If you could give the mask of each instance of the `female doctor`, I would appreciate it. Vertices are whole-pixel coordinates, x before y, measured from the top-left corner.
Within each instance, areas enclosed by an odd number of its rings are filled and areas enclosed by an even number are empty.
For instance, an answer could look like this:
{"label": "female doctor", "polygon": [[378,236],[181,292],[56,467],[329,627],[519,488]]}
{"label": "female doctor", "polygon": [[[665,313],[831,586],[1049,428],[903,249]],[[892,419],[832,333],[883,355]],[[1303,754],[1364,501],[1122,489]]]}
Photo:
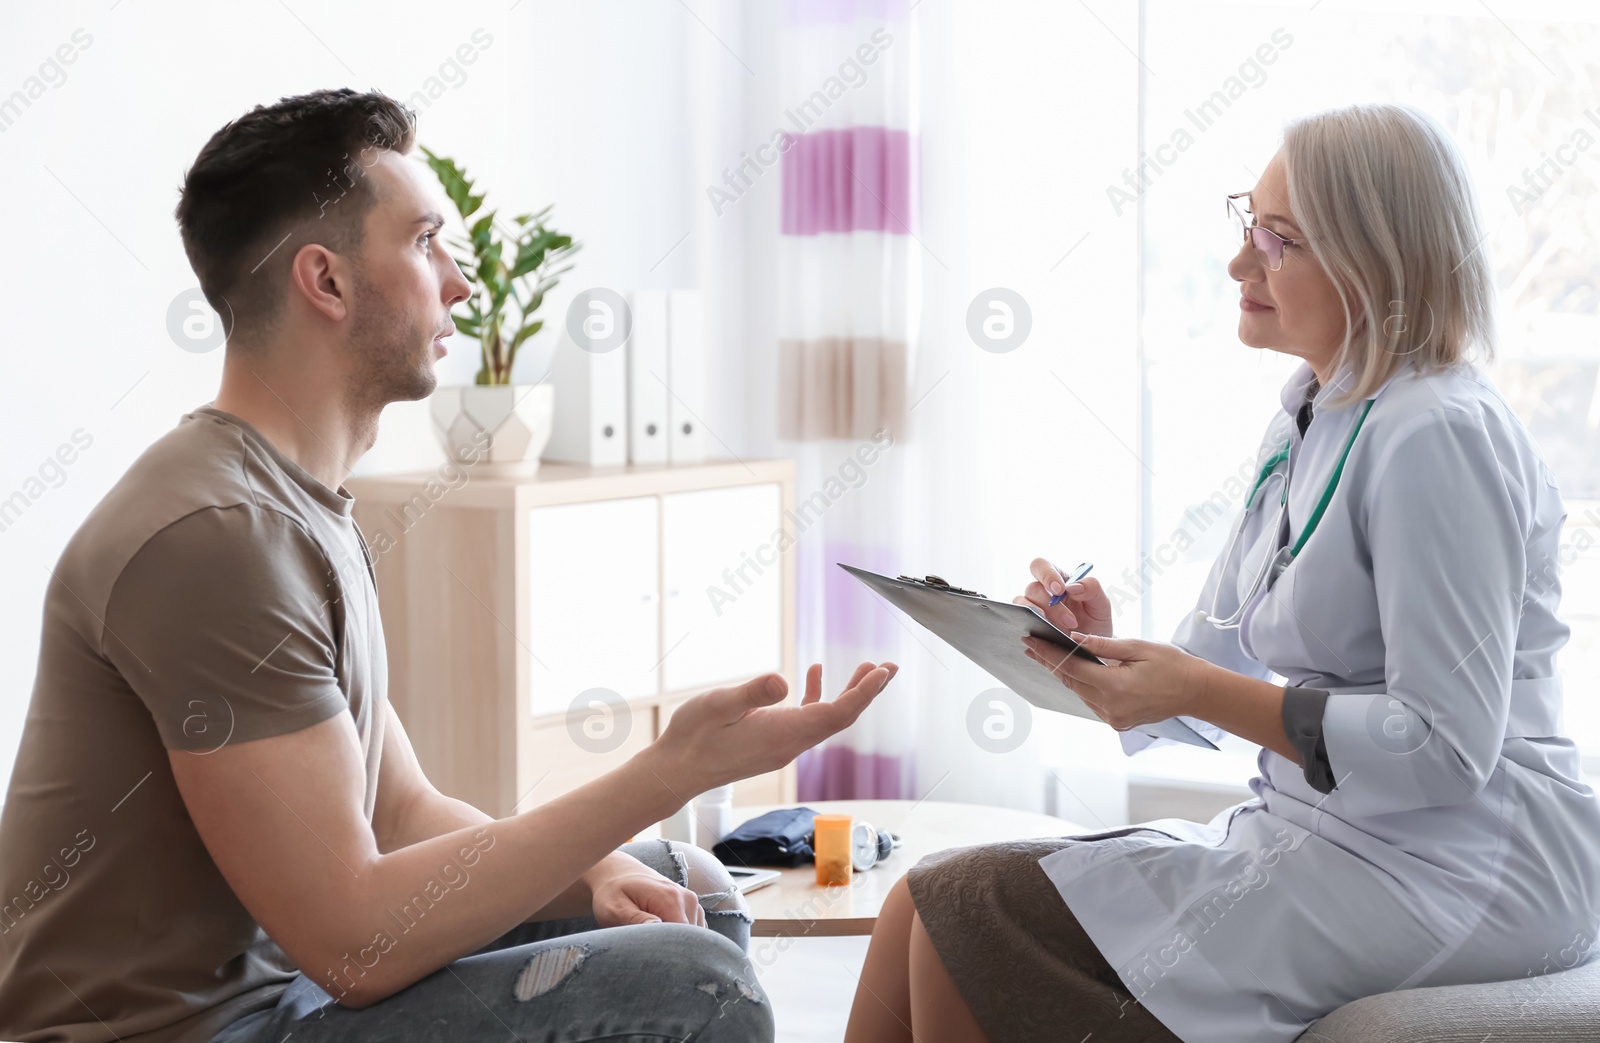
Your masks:
{"label": "female doctor", "polygon": [[[1188,1043],[1287,1043],[1332,1009],[1367,995],[1412,987],[1515,979],[1585,962],[1600,953],[1600,807],[1561,728],[1556,655],[1567,639],[1555,569],[1565,509],[1555,482],[1528,433],[1468,354],[1492,357],[1493,289],[1467,174],[1452,142],[1432,120],[1408,106],[1368,105],[1327,112],[1294,123],[1253,191],[1229,197],[1242,243],[1228,270],[1241,285],[1239,337],[1245,344],[1301,357],[1260,447],[1259,474],[1234,535],[1171,644],[1114,638],[1109,598],[1093,578],[1067,586],[1055,566],[1039,558],[1023,598],[1107,663],[1101,666],[1030,640],[1029,654],[1119,731],[1177,716],[1214,739],[1227,731],[1262,746],[1252,798],[1202,825],[1170,818],[1099,834],[961,849],[924,859],[896,885],[875,929],[853,1007],[846,1043],[1182,1040]],[[1160,740],[1124,730],[1128,753]]]}

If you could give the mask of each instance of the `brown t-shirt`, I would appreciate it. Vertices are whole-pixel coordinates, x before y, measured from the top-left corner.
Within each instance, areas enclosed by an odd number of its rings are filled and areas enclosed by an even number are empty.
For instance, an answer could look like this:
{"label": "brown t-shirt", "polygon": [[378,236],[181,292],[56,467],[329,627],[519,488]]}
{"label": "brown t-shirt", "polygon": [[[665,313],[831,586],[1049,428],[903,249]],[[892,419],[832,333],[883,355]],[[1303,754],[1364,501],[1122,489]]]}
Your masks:
{"label": "brown t-shirt", "polygon": [[375,801],[386,694],[386,656],[369,553],[352,517],[352,496],[328,489],[241,419],[207,406],[196,409],[140,456],[69,540],[48,584],[35,686],[0,825],[0,1040],[201,1042],[244,1014],[273,1005],[296,971],[239,902],[207,854],[175,785],[167,750],[205,757],[221,747],[291,732],[344,712],[352,714],[366,763],[365,810],[370,822]]}

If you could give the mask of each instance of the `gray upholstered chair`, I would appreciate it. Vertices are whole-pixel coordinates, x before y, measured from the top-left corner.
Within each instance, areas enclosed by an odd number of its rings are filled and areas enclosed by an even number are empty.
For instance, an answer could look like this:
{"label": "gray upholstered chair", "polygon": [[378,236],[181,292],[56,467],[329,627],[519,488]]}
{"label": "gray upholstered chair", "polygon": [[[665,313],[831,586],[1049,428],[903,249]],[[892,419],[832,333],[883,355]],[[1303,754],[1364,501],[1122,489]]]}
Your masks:
{"label": "gray upholstered chair", "polygon": [[1600,1043],[1600,961],[1592,961],[1583,967],[1501,983],[1421,988],[1377,995],[1349,1003],[1313,1024],[1300,1038],[1298,1043],[1547,1043]]}

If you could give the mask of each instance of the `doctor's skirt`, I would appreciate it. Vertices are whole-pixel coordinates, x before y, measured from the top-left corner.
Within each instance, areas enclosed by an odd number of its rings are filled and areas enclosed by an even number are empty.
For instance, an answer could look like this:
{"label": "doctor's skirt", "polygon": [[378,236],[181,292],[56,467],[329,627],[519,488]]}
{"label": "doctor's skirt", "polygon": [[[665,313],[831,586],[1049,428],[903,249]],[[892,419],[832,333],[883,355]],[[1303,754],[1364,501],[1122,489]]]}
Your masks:
{"label": "doctor's skirt", "polygon": [[1081,926],[1038,861],[1073,841],[1064,838],[1007,842],[947,850],[921,859],[907,874],[907,884],[918,914],[946,970],[992,1043],[1074,1043],[1087,1037],[1098,1043],[1177,1043],[1178,1038],[1134,998]]}

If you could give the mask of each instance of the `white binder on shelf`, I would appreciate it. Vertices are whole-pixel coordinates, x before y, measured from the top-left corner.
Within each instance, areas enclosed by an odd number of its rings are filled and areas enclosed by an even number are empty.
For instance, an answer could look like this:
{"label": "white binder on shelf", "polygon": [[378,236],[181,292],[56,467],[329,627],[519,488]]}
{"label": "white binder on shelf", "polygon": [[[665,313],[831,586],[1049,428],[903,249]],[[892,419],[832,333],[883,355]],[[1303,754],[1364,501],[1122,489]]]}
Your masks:
{"label": "white binder on shelf", "polygon": [[665,463],[669,461],[668,408],[668,293],[663,290],[636,290],[630,296],[632,329],[626,348],[626,369],[628,424],[627,457],[630,463]]}
{"label": "white binder on shelf", "polygon": [[563,335],[554,356],[548,379],[554,389],[555,400],[552,436],[541,458],[545,460],[601,466],[627,463],[627,383],[625,347],[597,353],[582,348]]}
{"label": "white binder on shelf", "polygon": [[669,299],[669,326],[667,380],[669,391],[668,409],[669,427],[668,457],[673,464],[699,462],[705,459],[708,433],[703,430],[702,418],[705,413],[705,318],[704,295],[701,290],[672,290]]}

